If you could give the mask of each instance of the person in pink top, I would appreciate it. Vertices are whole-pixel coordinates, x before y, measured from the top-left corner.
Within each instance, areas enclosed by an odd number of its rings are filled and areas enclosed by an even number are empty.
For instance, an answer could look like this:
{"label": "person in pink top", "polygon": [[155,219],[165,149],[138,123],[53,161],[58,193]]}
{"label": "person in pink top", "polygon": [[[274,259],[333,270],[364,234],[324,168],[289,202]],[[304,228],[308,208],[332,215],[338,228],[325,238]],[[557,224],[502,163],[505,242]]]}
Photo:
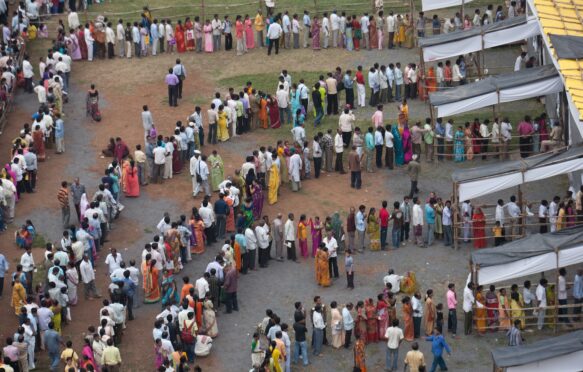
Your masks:
{"label": "person in pink top", "polygon": [[455,338],[457,331],[457,315],[456,311],[457,305],[457,299],[455,291],[455,283],[448,283],[448,290],[446,294],[447,303],[448,311],[448,330]]}
{"label": "person in pink top", "polygon": [[529,156],[532,152],[532,146],[533,140],[532,135],[534,132],[534,128],[532,124],[530,116],[525,116],[523,121],[519,123],[517,130],[519,135],[519,142],[521,158],[525,158]]}
{"label": "person in pink top", "polygon": [[371,119],[375,129],[379,127],[380,125],[382,128],[383,124],[383,105],[378,105],[376,110]]}

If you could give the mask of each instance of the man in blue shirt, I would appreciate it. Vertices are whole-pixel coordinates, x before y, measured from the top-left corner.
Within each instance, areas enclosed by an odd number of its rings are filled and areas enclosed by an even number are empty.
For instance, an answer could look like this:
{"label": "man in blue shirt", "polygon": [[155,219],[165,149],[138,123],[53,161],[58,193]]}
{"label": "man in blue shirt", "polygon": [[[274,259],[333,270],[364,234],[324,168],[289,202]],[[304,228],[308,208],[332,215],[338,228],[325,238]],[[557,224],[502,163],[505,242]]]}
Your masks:
{"label": "man in blue shirt", "polygon": [[435,372],[438,366],[441,368],[439,369],[443,371],[447,370],[447,366],[443,358],[443,348],[447,351],[448,355],[451,355],[451,350],[449,346],[446,342],[444,338],[436,328],[434,331],[432,336],[426,337],[426,341],[432,342],[432,353],[434,357],[430,371],[431,372]]}
{"label": "man in blue shirt", "polygon": [[425,204],[425,218],[427,225],[427,238],[425,242],[427,247],[428,246],[432,245],[434,239],[435,223],[435,215],[434,204],[437,202],[433,198],[428,201],[430,202]]}
{"label": "man in blue shirt", "polygon": [[366,228],[365,219],[365,211],[366,207],[364,205],[360,205],[355,217],[355,224],[357,236],[357,240],[356,247],[360,252],[363,252],[365,247],[365,232]]}
{"label": "man in blue shirt", "polygon": [[9,268],[9,264],[4,255],[0,253],[0,298],[2,298],[4,285],[4,279],[6,272]]}
{"label": "man in blue shirt", "polygon": [[[581,304],[583,304],[583,269],[578,269],[574,279],[573,287],[572,292],[573,290],[574,303],[579,306],[575,307],[573,312],[576,317],[574,320],[579,321],[581,312]],[[0,294],[1,297],[1,291]]]}
{"label": "man in blue shirt", "polygon": [[438,160],[443,160],[444,148],[445,131],[445,127],[442,122],[442,118],[437,118],[435,125],[435,134],[437,138],[437,150]]}
{"label": "man in blue shirt", "polygon": [[372,173],[374,172],[372,167],[373,153],[374,149],[375,151],[375,144],[373,132],[373,128],[369,127],[367,132],[365,136],[365,142],[366,164],[366,169],[368,173]]}

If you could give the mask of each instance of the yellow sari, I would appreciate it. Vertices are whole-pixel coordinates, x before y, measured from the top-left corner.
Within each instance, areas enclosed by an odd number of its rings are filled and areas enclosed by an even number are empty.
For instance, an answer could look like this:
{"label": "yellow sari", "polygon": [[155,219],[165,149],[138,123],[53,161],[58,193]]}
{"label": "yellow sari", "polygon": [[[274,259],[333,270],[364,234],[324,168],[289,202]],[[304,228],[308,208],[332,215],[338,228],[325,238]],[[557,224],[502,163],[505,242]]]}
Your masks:
{"label": "yellow sari", "polygon": [[17,316],[21,314],[21,310],[20,312],[22,306],[26,305],[26,292],[24,286],[19,282],[15,282],[13,286],[12,295],[12,300],[11,304],[14,309],[15,313]]}
{"label": "yellow sari", "polygon": [[227,116],[226,112],[222,111],[221,110],[218,114],[218,140],[223,142],[228,140],[229,139],[229,135],[227,125]]}
{"label": "yellow sari", "polygon": [[278,191],[280,183],[280,177],[278,168],[276,164],[273,162],[269,171],[268,198],[268,203],[271,205],[276,204],[277,200]]}
{"label": "yellow sari", "polygon": [[477,329],[480,334],[484,334],[486,330],[486,323],[487,313],[486,304],[486,300],[484,296],[480,291],[476,296],[476,301],[482,305],[484,306],[480,308],[480,307],[476,308],[476,325]]}
{"label": "yellow sari", "polygon": [[511,300],[510,306],[511,310],[511,316],[513,321],[517,319],[520,320],[520,329],[524,329],[524,319],[525,315],[524,311],[519,303],[515,300]]}

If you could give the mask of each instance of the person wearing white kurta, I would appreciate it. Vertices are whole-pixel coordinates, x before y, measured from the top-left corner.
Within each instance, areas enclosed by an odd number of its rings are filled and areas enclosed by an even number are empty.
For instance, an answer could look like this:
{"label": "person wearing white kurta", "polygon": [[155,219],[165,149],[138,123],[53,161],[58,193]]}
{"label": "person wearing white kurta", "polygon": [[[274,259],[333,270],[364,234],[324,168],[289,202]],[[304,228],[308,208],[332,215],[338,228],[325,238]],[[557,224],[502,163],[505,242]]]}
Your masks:
{"label": "person wearing white kurta", "polygon": [[84,30],[84,36],[87,47],[88,55],[88,61],[92,61],[93,59],[93,51],[94,53],[93,46],[94,40],[88,27],[87,26]]}
{"label": "person wearing white kurta", "polygon": [[196,176],[199,163],[200,155],[200,151],[196,150],[190,160],[189,168],[190,174],[192,179],[193,197],[196,197],[200,189],[200,185],[198,181]]}
{"label": "person wearing white kurta", "polygon": [[292,184],[292,191],[297,192],[301,187],[300,176],[300,172],[302,164],[301,156],[292,150],[293,154],[290,158],[289,163],[289,174]]}

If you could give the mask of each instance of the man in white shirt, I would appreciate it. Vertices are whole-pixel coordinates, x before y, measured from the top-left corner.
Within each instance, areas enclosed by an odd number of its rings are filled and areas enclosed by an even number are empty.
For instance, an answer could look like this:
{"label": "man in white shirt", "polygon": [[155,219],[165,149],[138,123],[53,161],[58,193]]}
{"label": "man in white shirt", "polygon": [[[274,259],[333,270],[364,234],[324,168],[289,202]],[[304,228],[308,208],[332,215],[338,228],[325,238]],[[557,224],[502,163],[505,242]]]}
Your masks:
{"label": "man in white shirt", "polygon": [[526,61],[527,59],[527,54],[526,52],[522,52],[520,56],[517,57],[515,62],[514,69],[515,72],[521,70],[522,66]]}
{"label": "man in white shirt", "polygon": [[[70,10],[68,16],[68,25],[69,29],[77,30],[80,25],[78,14],[76,11]],[[35,3],[34,1],[30,1],[31,4]]]}
{"label": "man in white shirt", "polygon": [[403,278],[403,276],[397,275],[394,273],[394,269],[390,268],[392,269],[389,269],[388,274],[383,279],[383,283],[386,288],[387,283],[391,284],[390,292],[394,294],[396,294],[400,292],[400,282]]}
{"label": "man in white shirt", "polygon": [[384,337],[387,339],[386,364],[385,365],[386,370],[393,371],[397,371],[398,365],[398,350],[400,345],[404,338],[403,331],[398,327],[399,323],[399,319],[393,319],[391,326],[386,329]]}
{"label": "man in white shirt", "polygon": [[558,321],[564,323],[570,323],[570,319],[568,317],[568,308],[562,307],[568,304],[567,298],[568,296],[567,291],[567,287],[566,276],[567,272],[565,268],[560,268],[559,270],[557,298],[560,306],[561,306],[558,310],[558,314],[559,316]]}
{"label": "man in white shirt", "polygon": [[510,198],[510,202],[508,202],[505,206],[507,209],[510,217],[509,240],[515,240],[520,238],[520,229],[519,225],[521,212],[520,207],[516,203],[516,198],[513,194]]}
{"label": "man in white shirt", "polygon": [[88,26],[84,28],[84,36],[85,42],[87,46],[88,56],[88,61],[92,61],[93,59],[93,48],[94,40],[92,36],[89,27]]}
{"label": "man in white shirt", "polygon": [[116,248],[111,248],[110,252],[107,256],[105,262],[108,266],[109,270],[108,274],[111,275],[116,269],[120,268],[120,263],[122,262],[122,258],[120,254],[118,253],[117,252]]}
{"label": "man in white shirt", "polygon": [[537,309],[538,314],[537,315],[537,324],[538,330],[542,330],[545,320],[545,315],[547,303],[546,293],[546,289],[548,282],[546,278],[541,278],[538,285],[536,289]]}
{"label": "man in white shirt", "polygon": [[199,300],[201,300],[205,299],[207,293],[210,291],[209,286],[208,280],[210,277],[210,273],[206,272],[205,272],[202,277],[196,280],[195,285],[197,295]]}
{"label": "man in white shirt", "polygon": [[290,260],[296,261],[296,250],[295,245],[296,235],[296,227],[294,223],[294,217],[293,213],[290,213],[286,222],[284,226],[284,239],[287,250],[287,259]]}
{"label": "man in white shirt", "polygon": [[467,335],[471,334],[473,322],[473,307],[475,303],[479,307],[484,307],[478,302],[476,302],[473,293],[474,287],[474,283],[470,281],[464,289],[463,301],[464,321],[464,334]]}
{"label": "man in white shirt", "polygon": [[112,28],[112,23],[108,21],[107,26],[105,32],[107,47],[107,54],[109,59],[114,58],[115,54],[114,50],[114,46],[116,42],[116,37],[115,33]]}
{"label": "man in white shirt", "polygon": [[284,85],[280,83],[277,90],[276,95],[279,110],[280,118],[282,124],[286,123],[285,117],[287,114],[287,124],[291,124],[292,115],[291,110],[289,103],[289,91],[285,89]]}
{"label": "man in white shirt", "polygon": [[345,306],[342,310],[342,323],[345,333],[345,340],[344,347],[347,348],[351,345],[351,338],[352,332],[354,328],[354,320],[351,314],[351,311],[354,305],[350,302],[345,305]]}
{"label": "man in white shirt", "polygon": [[215,217],[214,212],[212,206],[206,198],[204,199],[201,206],[199,209],[199,214],[204,224],[205,230],[205,234],[207,238],[209,243],[216,241],[215,236],[214,227]]}
{"label": "man in white shirt", "polygon": [[334,149],[336,157],[335,170],[341,174],[345,174],[346,172],[344,171],[343,164],[343,154],[344,150],[343,133],[339,127],[336,134],[334,138]]}
{"label": "man in white shirt", "polygon": [[211,192],[209,182],[209,176],[210,174],[208,166],[206,162],[207,158],[207,155],[202,155],[196,169],[196,173],[195,177],[200,176],[197,180],[202,187],[204,191],[206,196],[211,197]]}
{"label": "man in white shirt", "polygon": [[[337,254],[338,244],[336,239],[333,235],[333,231],[328,231],[327,237],[323,239],[323,243],[325,244],[328,251],[329,273],[331,278],[339,278],[337,259]],[[343,237],[339,237],[340,239]]]}
{"label": "man in white shirt", "polygon": [[84,285],[84,292],[86,300],[92,298],[97,298],[102,297],[98,293],[95,284],[95,274],[91,263],[88,256],[84,255],[81,263],[79,267],[81,275],[81,279]]}
{"label": "man in white shirt", "polygon": [[317,304],[312,314],[313,330],[313,352],[315,356],[320,355],[324,336],[324,332],[326,325],[323,319],[322,312],[322,304]]}
{"label": "man in white shirt", "polygon": [[249,266],[248,268],[252,270],[256,270],[255,263],[256,259],[257,243],[258,243],[256,235],[251,227],[247,227],[244,232],[246,243],[246,247],[248,255],[248,260]]}
{"label": "man in white shirt", "polygon": [[29,93],[33,93],[33,84],[34,72],[32,64],[29,61],[29,57],[25,54],[23,58],[22,65],[22,69],[25,81],[25,92]]}
{"label": "man in white shirt", "polygon": [[33,273],[36,267],[35,265],[34,258],[31,252],[31,248],[32,247],[28,246],[25,253],[21,255],[20,264],[22,266],[22,270],[26,277],[26,289],[28,294],[32,294]]}
{"label": "man in white shirt", "polygon": [[200,157],[200,151],[196,150],[195,149],[194,154],[190,159],[189,168],[189,169],[192,181],[192,193],[193,197],[197,196],[200,189],[200,183],[198,182],[197,173]]}
{"label": "man in white shirt", "polygon": [[329,37],[331,29],[330,28],[330,23],[327,12],[324,12],[323,14],[321,26],[322,30],[321,40],[323,49],[328,49],[329,43]]}
{"label": "man in white shirt", "polygon": [[255,229],[255,235],[257,239],[257,243],[259,250],[258,259],[259,263],[259,267],[264,268],[268,266],[269,254],[270,243],[269,238],[269,228],[263,220],[259,220],[259,224]]}
{"label": "man in white shirt", "polygon": [[[123,20],[120,19],[116,27],[116,37],[117,45],[119,53],[119,57],[123,58],[125,55],[125,45],[126,41],[125,38],[125,28],[124,30]],[[156,26],[156,36],[157,34],[157,24]]]}
{"label": "man in white shirt", "polygon": [[337,10],[333,10],[332,14],[330,16],[330,20],[332,36],[332,47],[336,48],[337,46],[338,48],[338,41],[340,26],[340,18],[337,14]]}
{"label": "man in white shirt", "polygon": [[500,126],[500,131],[502,143],[501,148],[501,154],[502,160],[506,160],[509,156],[508,151],[508,146],[512,139],[512,126],[508,118],[504,118]]}
{"label": "man in white shirt", "polygon": [[279,23],[275,22],[270,25],[267,33],[267,37],[269,40],[268,54],[266,55],[270,56],[271,54],[272,49],[275,45],[275,54],[277,55],[279,51],[279,39],[283,31]]}
{"label": "man in white shirt", "polygon": [[351,139],[353,130],[354,130],[355,116],[349,108],[345,108],[343,112],[339,118],[339,128],[341,132],[342,140],[344,148],[347,148],[350,144]]}
{"label": "man in white shirt", "polygon": [[421,294],[419,291],[416,291],[413,297],[411,297],[411,303],[413,312],[414,334],[414,338],[419,338],[421,335],[421,324],[423,316],[423,310],[424,304],[423,306]]}
{"label": "man in white shirt", "polygon": [[282,18],[282,25],[284,36],[284,46],[282,46],[286,49],[290,49],[291,47],[291,36],[292,32],[291,20],[289,16],[289,12],[286,10]]}
{"label": "man in white shirt", "polygon": [[303,34],[304,32],[303,41],[303,47],[306,48],[309,46],[308,42],[310,38],[311,20],[309,14],[310,13],[306,10],[304,11],[303,20]]}
{"label": "man in white shirt", "polygon": [[391,12],[390,10],[389,14],[386,19],[387,29],[389,39],[388,44],[388,49],[393,49],[394,47],[394,43],[395,23],[395,18],[392,10]]}
{"label": "man in white shirt", "polygon": [[370,50],[369,29],[369,20],[368,13],[364,13],[360,21],[362,33],[362,45],[363,49],[367,49]]}

